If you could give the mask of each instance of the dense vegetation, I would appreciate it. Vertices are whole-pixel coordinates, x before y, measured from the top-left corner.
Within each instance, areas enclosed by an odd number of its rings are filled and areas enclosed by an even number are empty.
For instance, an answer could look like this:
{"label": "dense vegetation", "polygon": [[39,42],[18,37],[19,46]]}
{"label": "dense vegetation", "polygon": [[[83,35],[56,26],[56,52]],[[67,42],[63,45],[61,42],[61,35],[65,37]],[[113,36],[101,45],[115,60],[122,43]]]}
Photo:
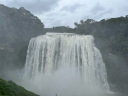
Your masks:
{"label": "dense vegetation", "polygon": [[2,79],[0,79],[0,96],[40,96],[38,95],[37,95],[29,91],[28,91],[22,87],[17,85],[12,81],[6,81]]}

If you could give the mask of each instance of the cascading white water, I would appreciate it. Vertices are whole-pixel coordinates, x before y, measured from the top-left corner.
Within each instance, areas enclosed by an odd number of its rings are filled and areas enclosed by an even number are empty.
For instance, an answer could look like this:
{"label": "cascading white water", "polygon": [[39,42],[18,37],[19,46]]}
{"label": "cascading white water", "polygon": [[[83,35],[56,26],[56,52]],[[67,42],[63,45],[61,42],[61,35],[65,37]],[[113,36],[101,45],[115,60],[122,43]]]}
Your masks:
{"label": "cascading white water", "polygon": [[[30,79],[31,79],[38,75],[39,74],[43,76],[52,76],[57,70],[65,68],[65,67],[71,69],[69,70],[73,70],[74,74],[78,74],[80,79],[79,80],[85,84],[85,86],[89,87],[90,89],[99,88],[103,89],[107,91],[109,90],[109,86],[107,80],[107,76],[104,62],[103,61],[100,51],[95,47],[94,40],[93,36],[89,35],[79,35],[71,33],[47,33],[44,35],[42,35],[31,39],[28,49],[27,54],[26,62],[25,67],[25,71],[24,76]],[[68,73],[64,74],[67,75],[68,75]]]}

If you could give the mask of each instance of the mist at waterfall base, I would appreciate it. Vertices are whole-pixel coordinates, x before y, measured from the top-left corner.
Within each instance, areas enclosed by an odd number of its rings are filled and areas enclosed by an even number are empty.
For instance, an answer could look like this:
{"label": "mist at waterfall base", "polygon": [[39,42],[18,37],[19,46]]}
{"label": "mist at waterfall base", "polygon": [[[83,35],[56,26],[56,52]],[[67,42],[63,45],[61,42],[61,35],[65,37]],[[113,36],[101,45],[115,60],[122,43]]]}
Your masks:
{"label": "mist at waterfall base", "polygon": [[93,36],[88,35],[86,36],[82,35],[78,35],[70,33],[47,33],[47,34],[33,38],[31,40],[29,44],[27,54],[25,67],[24,72],[24,79],[22,83],[20,84],[22,85],[27,89],[32,91],[42,96],[106,96],[106,94],[109,90],[109,86],[107,80],[107,76],[104,61],[103,63],[102,57],[99,50],[95,47],[94,40]]}
{"label": "mist at waterfall base", "polygon": [[33,80],[29,80],[25,79],[27,80],[24,79],[23,83],[21,85],[25,87],[27,89],[40,95],[41,96],[56,96],[57,93],[57,96],[105,96],[108,94],[105,94],[105,90],[103,89],[97,88],[97,86],[93,86],[93,88],[92,89],[88,88],[91,87],[86,83],[83,82],[80,78],[78,74],[74,74],[74,71],[71,72],[68,68],[63,68],[54,73],[54,75],[50,76],[40,75],[42,74],[35,76]]}

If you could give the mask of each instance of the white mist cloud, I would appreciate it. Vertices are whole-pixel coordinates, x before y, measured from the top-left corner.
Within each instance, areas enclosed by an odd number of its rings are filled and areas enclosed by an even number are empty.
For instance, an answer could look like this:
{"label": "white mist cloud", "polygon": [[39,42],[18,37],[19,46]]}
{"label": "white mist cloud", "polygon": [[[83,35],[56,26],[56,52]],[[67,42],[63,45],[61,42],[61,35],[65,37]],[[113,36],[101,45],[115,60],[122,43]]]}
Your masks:
{"label": "white mist cloud", "polygon": [[128,14],[128,0],[1,0],[0,3],[7,5],[7,6],[16,7],[18,8],[23,6],[24,7],[32,12],[33,14],[38,16],[45,25],[45,27],[62,26],[68,26],[72,27],[74,26],[74,22],[78,22],[83,19],[84,20],[89,19],[87,18],[98,20],[105,18],[109,18],[113,17],[124,16]]}
{"label": "white mist cloud", "polygon": [[[84,78],[80,78],[80,74],[74,70],[71,70],[68,65],[67,67],[61,68],[55,72],[53,72],[55,73],[51,75],[47,75],[39,74],[34,77],[34,78],[29,80],[24,78],[25,79],[20,79],[23,81],[19,83],[27,89],[42,96],[56,96],[57,93],[57,96],[106,96],[106,91],[97,86],[94,86],[93,84],[93,88],[90,86],[89,86],[88,82],[84,82],[83,79]],[[93,83],[95,83],[94,81]],[[109,94],[108,92],[107,94]]]}

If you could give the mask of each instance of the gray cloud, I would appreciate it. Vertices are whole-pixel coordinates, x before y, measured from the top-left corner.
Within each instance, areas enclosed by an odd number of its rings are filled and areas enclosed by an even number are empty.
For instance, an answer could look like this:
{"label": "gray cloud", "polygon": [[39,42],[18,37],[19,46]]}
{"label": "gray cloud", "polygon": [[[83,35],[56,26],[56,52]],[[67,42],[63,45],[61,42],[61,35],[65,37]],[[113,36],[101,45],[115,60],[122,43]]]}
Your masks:
{"label": "gray cloud", "polygon": [[91,12],[94,14],[98,14],[100,12],[106,11],[104,10],[106,9],[102,6],[101,5],[99,2],[95,5],[94,6],[90,11]]}
{"label": "gray cloud", "polygon": [[90,9],[92,10],[90,10],[88,15],[86,15],[84,19],[86,18],[86,19],[90,17],[92,18],[90,19],[94,19],[97,20],[101,19],[104,15],[111,14],[113,10],[112,9],[108,9],[104,8],[99,2],[95,4],[93,8]]}
{"label": "gray cloud", "polygon": [[55,8],[53,7],[58,4],[56,3],[60,0],[11,0],[9,3],[8,1],[6,5],[15,7],[20,8],[18,7],[23,7],[28,10],[32,12],[33,13],[38,14],[42,14],[40,13],[45,12],[51,10],[53,8]]}
{"label": "gray cloud", "polygon": [[75,4],[71,6],[63,6],[65,7],[61,8],[61,12],[62,11],[72,12],[72,13],[76,11],[76,10],[82,6],[84,5],[81,4]]}
{"label": "gray cloud", "polygon": [[105,15],[113,13],[112,12],[112,10],[110,9],[108,10],[107,10],[100,12],[97,14],[96,14],[94,19],[98,20],[103,18],[104,16],[105,18]]}

